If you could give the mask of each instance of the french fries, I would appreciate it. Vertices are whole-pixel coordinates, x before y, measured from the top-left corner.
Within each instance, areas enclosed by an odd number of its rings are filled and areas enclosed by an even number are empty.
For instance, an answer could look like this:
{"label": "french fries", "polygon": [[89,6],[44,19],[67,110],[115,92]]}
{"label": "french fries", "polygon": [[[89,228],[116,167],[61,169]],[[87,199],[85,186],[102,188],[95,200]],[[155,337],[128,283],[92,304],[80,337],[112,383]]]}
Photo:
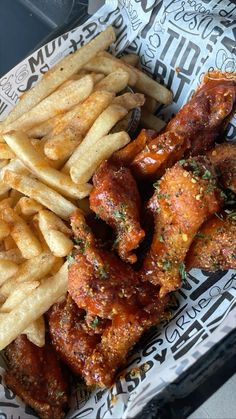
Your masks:
{"label": "french fries", "polygon": [[14,248],[9,250],[4,251],[0,251],[0,261],[2,260],[11,261],[17,264],[21,264],[25,260],[22,255],[19,249],[18,248]]}
{"label": "french fries", "polygon": [[1,159],[9,159],[14,158],[14,154],[7,144],[1,143],[0,141],[0,153]]}
{"label": "french fries", "polygon": [[25,282],[36,281],[40,280],[44,277],[49,274],[55,262],[56,258],[48,251],[42,253],[38,256],[25,261],[20,265],[16,275],[11,276],[7,281],[5,281],[0,290],[0,294],[6,298],[11,294],[14,289],[18,287],[18,285]]}
{"label": "french fries", "polygon": [[46,312],[58,299],[66,293],[67,289],[67,279],[68,263],[65,262],[57,274],[52,277],[42,280],[39,286],[30,293],[21,303],[5,316],[1,317],[0,328],[0,350],[4,349],[9,344],[33,322]]}
{"label": "french fries", "polygon": [[123,107],[128,111],[137,107],[138,107],[142,106],[145,102],[145,98],[143,94],[137,93],[125,93],[125,94],[115,97],[115,98],[112,103]]}
{"label": "french fries", "polygon": [[117,122],[123,118],[128,112],[125,108],[114,104],[109,105],[100,115],[96,120],[90,129],[83,141],[75,150],[63,168],[63,172],[68,173],[72,166],[76,166],[80,161],[81,156],[86,153],[96,144],[97,140],[106,135],[107,135]]}
{"label": "french fries", "polygon": [[119,58],[121,59],[121,60],[130,65],[136,67],[139,65],[139,56],[135,54],[129,53],[131,54],[127,54]]}
{"label": "french fries", "polygon": [[57,192],[40,182],[34,179],[24,175],[18,174],[12,171],[6,171],[3,176],[3,182],[11,187],[16,189],[25,195],[36,200],[38,202],[55,213],[65,220],[69,219],[70,215],[76,210],[76,206],[62,196]]}
{"label": "french fries", "polygon": [[42,248],[40,243],[36,236],[32,232],[28,225],[26,223],[13,209],[9,207],[2,210],[0,215],[1,219],[7,223],[10,227],[10,233],[25,259],[29,259],[35,256],[37,256],[42,252]]}
{"label": "french fries", "polygon": [[45,322],[43,316],[40,316],[40,317],[29,325],[29,326],[21,333],[26,335],[28,340],[32,342],[35,345],[39,347],[43,347],[45,344]]}
{"label": "french fries", "polygon": [[41,81],[25,94],[5,120],[3,125],[3,129],[22,115],[27,112],[45,98],[59,86],[77,72],[91,59],[100,51],[106,49],[111,43],[115,41],[115,34],[112,27],[108,27],[105,31],[101,33],[88,44],[82,47],[72,54],[65,57],[45,74]]}
{"label": "french fries", "polygon": [[104,78],[98,83],[95,86],[95,91],[99,91],[99,90],[103,91],[107,91],[115,93],[119,93],[121,91],[126,88],[129,80],[129,74],[121,68],[120,69],[116,71],[111,73]]}
{"label": "french fries", "polygon": [[152,129],[158,132],[165,127],[166,123],[162,120],[154,115],[150,113],[144,109],[142,109],[141,116],[141,123],[143,127],[147,128]]}
{"label": "french fries", "polygon": [[18,269],[19,269],[18,265],[10,260],[0,259],[0,285],[1,285],[10,278],[17,273]]}
{"label": "french fries", "polygon": [[10,232],[10,228],[8,224],[5,221],[1,220],[0,221],[0,240],[2,240],[8,236],[9,236]]}
{"label": "french fries", "polygon": [[30,282],[25,282],[18,285],[16,289],[14,289],[10,295],[6,300],[2,306],[0,308],[0,313],[8,313],[16,307],[20,305],[21,303],[25,298],[26,297],[31,294],[33,290],[39,286],[39,281],[28,281]]}
{"label": "french fries", "polygon": [[37,153],[26,134],[22,132],[12,132],[4,135],[4,139],[14,152],[23,162],[31,172],[35,174],[39,179],[43,181],[48,185],[52,187],[57,191],[62,193],[66,196],[70,198],[83,198],[88,195],[91,190],[91,185],[86,184],[79,186],[75,185],[67,175],[49,166],[49,165],[45,159]]}
{"label": "french fries", "polygon": [[[24,114],[14,122],[12,124],[8,125],[7,130],[22,130],[26,131],[50,118],[51,118],[68,110],[80,102],[87,98],[92,91],[93,87],[93,78],[89,75],[88,75],[78,80],[71,80],[70,83],[57,90],[49,96],[43,100],[36,106],[26,113]],[[0,145],[0,152],[1,150],[1,143]]]}
{"label": "french fries", "polygon": [[21,197],[17,204],[15,208],[15,210],[19,215],[22,214],[25,218],[29,218],[39,212],[43,207],[42,205],[35,200],[34,199],[23,196],[24,197]]}
{"label": "french fries", "polygon": [[70,170],[71,177],[74,181],[78,183],[82,183],[86,182],[91,178],[95,171],[102,161],[110,157],[114,152],[128,144],[131,141],[129,136],[126,132],[122,131],[117,133],[107,135],[99,139],[95,144],[91,146],[93,148],[87,150],[86,153],[81,155],[79,160],[79,164],[73,165]]}
{"label": "french fries", "polygon": [[51,212],[47,210],[40,210],[38,216],[38,221],[39,227],[46,242],[49,248],[55,256],[60,257],[65,257],[70,253],[73,248],[73,241],[67,236],[71,236],[71,232],[62,221],[61,219]]}

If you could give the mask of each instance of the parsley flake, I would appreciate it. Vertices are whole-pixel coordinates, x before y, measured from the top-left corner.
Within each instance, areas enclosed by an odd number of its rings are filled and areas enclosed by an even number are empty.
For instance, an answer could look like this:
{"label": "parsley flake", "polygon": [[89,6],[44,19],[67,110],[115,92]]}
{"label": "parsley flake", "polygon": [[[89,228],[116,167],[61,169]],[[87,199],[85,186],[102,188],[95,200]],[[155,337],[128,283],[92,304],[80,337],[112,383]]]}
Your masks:
{"label": "parsley flake", "polygon": [[187,275],[185,267],[185,265],[182,261],[179,266],[179,271],[182,281],[185,281],[187,279]]}
{"label": "parsley flake", "polygon": [[96,315],[93,320],[92,320],[90,324],[92,328],[96,328],[99,322],[99,319]]}

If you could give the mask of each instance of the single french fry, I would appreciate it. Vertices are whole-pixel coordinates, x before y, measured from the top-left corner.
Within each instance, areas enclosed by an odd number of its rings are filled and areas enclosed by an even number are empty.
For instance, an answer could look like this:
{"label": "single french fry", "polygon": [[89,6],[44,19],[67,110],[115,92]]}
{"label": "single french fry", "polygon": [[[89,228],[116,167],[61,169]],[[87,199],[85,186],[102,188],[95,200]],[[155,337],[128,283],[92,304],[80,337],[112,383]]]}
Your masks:
{"label": "single french fry", "polygon": [[158,102],[153,98],[149,96],[146,96],[145,103],[144,102],[144,107],[149,113],[154,114],[156,111],[158,107]]}
{"label": "single french fry", "polygon": [[71,167],[80,164],[80,158],[87,153],[89,149],[91,153],[91,148],[94,147],[98,140],[108,134],[110,130],[114,127],[116,123],[124,117],[129,112],[125,108],[118,105],[112,105],[108,106],[96,120],[88,132],[86,136],[82,142],[75,150],[63,168],[62,171],[66,173],[70,171]]}
{"label": "single french fry", "polygon": [[109,74],[98,83],[95,85],[94,90],[97,91],[101,90],[102,91],[107,91],[117,93],[121,92],[122,90],[126,88],[129,80],[129,74],[121,68],[116,71]]}
{"label": "single french fry", "polygon": [[18,174],[12,171],[5,171],[2,181],[13,188],[18,190],[27,196],[34,199],[38,202],[58,215],[66,221],[77,207],[61,195],[57,192],[40,182],[34,179],[24,175]]}
{"label": "single french fry", "polygon": [[15,287],[22,283],[32,281],[36,281],[40,280],[49,274],[54,264],[56,259],[51,252],[43,252],[38,256],[28,260],[24,261],[19,267],[18,272],[6,281],[4,283],[1,288],[0,293],[2,295],[6,298],[11,294]]}
{"label": "single french fry", "polygon": [[[54,116],[56,117],[51,118],[40,124],[34,127],[27,131],[28,136],[33,139],[40,139],[49,134],[52,129],[53,129],[54,125],[54,121],[58,119],[59,121],[59,117],[58,116]],[[61,116],[63,116],[62,114]]]}
{"label": "single french fry", "polygon": [[124,62],[122,60],[118,59],[113,60],[113,56],[109,54],[105,55],[101,54],[99,54],[85,64],[84,67],[86,70],[91,71],[99,72],[107,75],[116,71],[119,69],[122,69],[129,74],[129,78],[128,83],[130,86],[134,86],[136,84],[137,80],[137,76],[135,72],[133,67],[129,66]]}
{"label": "single french fry", "polygon": [[0,285],[1,285],[7,280],[17,273],[17,272],[19,268],[19,264],[18,266],[15,262],[9,261],[11,260],[0,259]]}
{"label": "single french fry", "polygon": [[91,127],[94,122],[103,111],[104,111],[114,98],[114,94],[106,91],[99,91],[97,92],[93,92],[83,103],[78,105],[68,112],[55,122],[55,125],[47,139],[44,150],[48,158],[55,160],[68,158],[72,154],[74,150],[80,143],[83,137]]}
{"label": "single french fry", "polygon": [[0,174],[0,195],[2,195],[8,192],[11,188],[11,187],[2,182],[2,177],[4,174],[6,170],[13,170],[13,171],[18,173],[27,174],[28,172],[27,168],[17,159],[12,159],[8,164],[1,169]]}
{"label": "single french fry", "polygon": [[28,169],[47,185],[53,187],[57,191],[70,198],[80,199],[88,196],[90,191],[92,187],[88,184],[80,186],[76,185],[71,181],[70,177],[63,173],[49,166],[48,162],[35,150],[30,140],[26,134],[20,131],[18,132],[11,132],[3,136],[6,142],[20,159],[25,164]]}
{"label": "single french fry", "polygon": [[21,97],[21,99],[14,108],[5,120],[3,126],[7,126],[35,106],[52,92],[59,86],[77,72],[91,59],[100,51],[105,50],[111,43],[115,41],[115,33],[112,27],[110,25],[106,30],[102,32],[86,45],[79,48],[76,52],[65,57],[49,70],[37,84]]}
{"label": "single french fry", "polygon": [[12,189],[9,194],[9,198],[11,199],[11,207],[15,207],[22,196],[22,195],[19,191]]}
{"label": "single french fry", "polygon": [[15,208],[15,210],[19,215],[21,214],[27,218],[28,218],[34,215],[40,211],[42,208],[43,210],[43,206],[35,200],[34,199],[23,196],[24,197],[21,197],[17,204]]}
{"label": "single french fry", "polygon": [[4,167],[9,163],[9,160],[7,159],[3,159],[1,160],[0,161],[0,170]]}
{"label": "single french fry", "polygon": [[[129,85],[137,88],[139,92],[143,93],[153,98],[159,102],[164,104],[168,104],[172,102],[173,98],[172,92],[165,87],[154,80],[145,73],[134,67],[130,66],[124,62],[122,62],[123,66],[122,67],[125,71],[132,72],[136,75],[136,80],[132,85],[129,79]],[[113,61],[113,63],[119,67],[121,60],[104,51],[98,54],[98,58],[102,60],[105,63],[107,59]],[[87,68],[88,63],[84,68]]]}
{"label": "single french fry", "polygon": [[67,282],[68,264],[66,261],[65,263],[57,274],[52,277],[42,280],[40,285],[35,289],[21,303],[6,316],[1,318],[0,327],[0,350],[4,349],[9,344],[20,334],[34,321],[42,315],[62,296],[67,292]]}
{"label": "single french fry", "polygon": [[71,176],[73,180],[79,183],[83,183],[91,178],[97,168],[101,163],[103,161],[111,156],[114,152],[128,144],[130,140],[129,135],[123,131],[118,133],[110,134],[99,139],[91,148],[88,152],[81,156],[79,163],[71,167],[70,172]]}
{"label": "single french fry", "polygon": [[13,291],[0,308],[0,312],[3,313],[8,313],[19,305],[21,304],[21,303],[27,296],[31,294],[33,290],[39,286],[39,281],[28,281],[30,282],[25,282],[18,285]]}
{"label": "single french fry", "polygon": [[7,144],[3,143],[0,142],[0,158],[3,159],[11,159],[15,157],[14,154],[10,148]]}
{"label": "single french fry", "polygon": [[128,64],[132,66],[137,67],[139,63],[139,56],[135,54],[129,53],[131,54],[127,54],[120,57],[121,60]]}
{"label": "single french fry", "polygon": [[8,224],[5,221],[1,220],[0,221],[0,240],[2,240],[8,236],[9,236],[10,232],[10,228]]}
{"label": "single french fry", "polygon": [[112,103],[117,105],[122,106],[128,111],[137,107],[143,106],[143,105],[145,102],[145,97],[143,94],[137,93],[125,93],[125,94],[115,97]]}
{"label": "single french fry", "polygon": [[21,333],[26,335],[28,340],[38,347],[43,347],[45,344],[45,322],[43,316],[40,316],[40,317],[30,324],[30,325]]}
{"label": "single french fry", "polygon": [[73,248],[73,241],[67,236],[71,234],[71,231],[64,223],[61,219],[51,212],[47,210],[41,210],[38,215],[38,219],[39,227],[47,244],[49,248],[55,256],[60,257],[64,257],[68,255]]}
{"label": "single french fry", "polygon": [[25,261],[25,260],[22,255],[19,249],[18,248],[14,248],[6,251],[0,251],[0,261],[2,260],[11,261],[17,264],[20,264]]}
{"label": "single french fry", "polygon": [[40,243],[31,230],[27,224],[13,209],[9,207],[2,210],[0,215],[1,219],[7,223],[10,227],[11,231],[11,235],[17,246],[20,250],[22,254],[25,259],[29,259],[35,256],[37,256],[42,252],[42,248]]}
{"label": "single french fry", "polygon": [[[60,89],[57,90],[43,100],[34,107],[11,124],[7,126],[7,131],[14,130],[21,130],[26,131],[50,118],[67,111],[74,106],[80,102],[84,100],[89,96],[93,89],[94,84],[93,79],[90,75],[88,75],[78,80],[70,81],[69,85],[64,86]],[[1,150],[1,143],[0,145],[0,152]]]}
{"label": "single french fry", "polygon": [[165,127],[166,123],[164,121],[157,117],[153,115],[144,109],[142,109],[140,122],[142,127],[152,129],[158,132]]}

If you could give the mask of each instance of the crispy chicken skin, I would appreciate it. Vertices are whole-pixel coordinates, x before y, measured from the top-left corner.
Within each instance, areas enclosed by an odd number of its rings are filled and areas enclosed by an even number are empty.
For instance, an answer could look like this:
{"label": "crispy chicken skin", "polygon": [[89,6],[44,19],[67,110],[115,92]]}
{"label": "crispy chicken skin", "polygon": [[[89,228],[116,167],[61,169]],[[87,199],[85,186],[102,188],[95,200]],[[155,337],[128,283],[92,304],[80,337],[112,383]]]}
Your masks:
{"label": "crispy chicken skin", "polygon": [[[160,300],[159,295],[159,288],[149,283],[141,283],[139,276],[130,265],[125,263],[114,254],[95,247],[95,244],[83,237],[83,242],[77,249],[73,262],[69,265],[68,280],[68,291],[79,308],[86,310],[87,315],[102,321],[107,318],[107,323],[101,334],[100,341],[92,352],[88,351],[82,375],[85,377],[87,384],[110,385],[114,380],[115,373],[119,367],[123,366],[128,352],[137,342],[144,331],[153,324],[157,323],[163,315],[166,299]],[[72,227],[77,239],[81,239],[80,230],[84,231],[84,219],[78,211],[72,218]],[[96,258],[92,259],[91,255],[96,251],[102,264],[98,264]],[[64,351],[63,344],[60,340],[61,350]],[[92,236],[88,229],[88,237]]]}
{"label": "crispy chicken skin", "polygon": [[223,212],[220,216],[212,216],[212,218],[205,222],[199,231],[190,248],[186,258],[186,265],[187,269],[198,268],[208,271],[215,271],[219,269],[225,270],[226,269],[236,269],[236,220],[233,218],[236,214],[232,212],[228,214]]}
{"label": "crispy chicken skin", "polygon": [[229,117],[233,110],[236,99],[236,80],[224,79],[220,73],[214,73],[210,79],[206,76],[203,84],[196,92],[193,96],[171,120],[166,127],[165,131],[149,142],[147,147],[137,154],[132,163],[131,167],[136,176],[144,178],[156,179],[164,174],[165,169],[171,166],[186,154],[194,156],[203,154],[213,146],[215,142],[221,136]]}
{"label": "crispy chicken skin", "polygon": [[154,284],[161,286],[160,293],[161,297],[181,286],[181,277],[184,273],[184,260],[187,252],[197,232],[202,224],[210,215],[219,210],[220,206],[219,192],[215,185],[214,173],[211,172],[209,163],[207,159],[203,158],[189,159],[183,166],[179,163],[167,170],[165,174],[158,183],[154,195],[151,199],[149,206],[154,216],[155,230],[151,247],[144,260],[141,272],[143,280],[148,281]]}
{"label": "crispy chicken skin", "polygon": [[41,419],[61,419],[65,417],[65,412],[68,402],[68,386],[57,359],[56,353],[51,345],[47,344],[42,348],[37,347],[29,341],[25,335],[20,335],[17,339],[10,344],[5,350],[5,354],[8,361],[9,368],[5,375],[5,381],[8,387],[20,397],[37,412]]}
{"label": "crispy chicken skin", "polygon": [[106,160],[100,166],[93,177],[94,188],[90,195],[90,207],[96,214],[115,230],[117,236],[116,241],[116,248],[118,253],[122,260],[131,263],[135,263],[137,258],[133,250],[137,248],[140,242],[144,237],[145,233],[140,224],[140,210],[141,204],[138,189],[135,181],[129,169],[124,167],[119,167]]}
{"label": "crispy chicken skin", "polygon": [[228,142],[227,144],[226,142],[216,146],[214,149],[210,150],[207,154],[209,159],[212,163],[219,177],[221,184],[225,187],[231,189],[236,194],[236,143]]}

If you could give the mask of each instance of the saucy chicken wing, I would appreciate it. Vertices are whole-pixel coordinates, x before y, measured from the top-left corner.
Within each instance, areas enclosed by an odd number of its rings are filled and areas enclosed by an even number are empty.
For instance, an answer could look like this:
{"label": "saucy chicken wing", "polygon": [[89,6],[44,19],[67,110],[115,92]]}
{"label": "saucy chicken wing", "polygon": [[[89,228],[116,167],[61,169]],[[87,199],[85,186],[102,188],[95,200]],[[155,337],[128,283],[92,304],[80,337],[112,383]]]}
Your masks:
{"label": "saucy chicken wing", "polygon": [[68,402],[68,386],[62,371],[56,354],[52,346],[48,344],[41,348],[38,347],[29,341],[25,335],[21,335],[5,349],[5,354],[8,361],[8,369],[5,375],[5,381],[8,387],[20,397],[23,401],[31,406],[39,415],[41,419],[61,419],[65,417],[65,412]]}
{"label": "saucy chicken wing", "polygon": [[[78,247],[73,260],[69,267],[68,278],[68,291],[79,308],[85,310],[88,316],[95,318],[100,322],[107,318],[107,323],[101,334],[99,342],[91,353],[92,345],[89,345],[83,371],[87,384],[109,385],[113,382],[116,370],[123,365],[129,351],[137,342],[144,331],[153,324],[157,323],[163,315],[166,302],[166,299],[159,299],[159,287],[148,283],[142,283],[138,274],[131,266],[125,263],[112,253],[97,247],[96,251],[99,255],[102,264],[98,265],[97,259],[91,259],[91,253],[95,252],[93,243],[87,246],[88,240],[79,233],[84,222],[80,213],[75,213],[72,218],[72,228],[76,235],[76,240],[80,239],[83,243]],[[78,329],[78,341],[80,330],[81,325]],[[78,370],[82,367],[80,362]],[[87,235],[91,237],[89,230]],[[79,351],[75,351],[79,357]],[[59,344],[63,347],[61,340]]]}
{"label": "saucy chicken wing", "polygon": [[213,272],[219,269],[223,270],[228,269],[236,269],[236,212],[230,212],[229,214],[223,213],[218,216],[215,215],[205,222],[197,234],[190,248],[186,258],[186,265],[187,269],[195,268],[199,268],[204,270]]}
{"label": "saucy chicken wing", "polygon": [[226,142],[216,146],[216,147],[208,152],[208,157],[214,166],[217,173],[220,181],[223,186],[230,189],[236,194],[236,143],[228,142],[227,144]]}
{"label": "saucy chicken wing", "polygon": [[178,163],[170,169],[167,170],[165,174],[158,183],[154,195],[151,199],[149,206],[154,216],[155,230],[151,247],[144,260],[141,272],[143,280],[148,281],[161,287],[160,292],[161,297],[181,286],[181,278],[185,276],[184,261],[187,252],[197,232],[202,224],[210,215],[219,210],[220,206],[219,190],[216,187],[214,174],[207,159],[201,158],[190,159],[182,164]]}
{"label": "saucy chicken wing", "polygon": [[147,147],[138,153],[131,164],[132,170],[138,177],[156,179],[164,174],[165,169],[171,166],[186,154],[194,156],[204,153],[211,148],[221,135],[232,112],[236,101],[236,80],[227,79],[220,73],[214,73],[210,79],[207,75],[203,84],[192,97],[166,126],[165,131],[149,142]]}
{"label": "saucy chicken wing", "polygon": [[133,250],[137,248],[140,242],[144,237],[145,233],[140,224],[140,208],[141,204],[138,189],[135,181],[129,169],[124,167],[119,167],[105,160],[98,169],[93,178],[94,188],[90,195],[90,207],[95,213],[115,230],[117,237],[115,246],[120,257],[126,262],[135,263],[137,258]]}

